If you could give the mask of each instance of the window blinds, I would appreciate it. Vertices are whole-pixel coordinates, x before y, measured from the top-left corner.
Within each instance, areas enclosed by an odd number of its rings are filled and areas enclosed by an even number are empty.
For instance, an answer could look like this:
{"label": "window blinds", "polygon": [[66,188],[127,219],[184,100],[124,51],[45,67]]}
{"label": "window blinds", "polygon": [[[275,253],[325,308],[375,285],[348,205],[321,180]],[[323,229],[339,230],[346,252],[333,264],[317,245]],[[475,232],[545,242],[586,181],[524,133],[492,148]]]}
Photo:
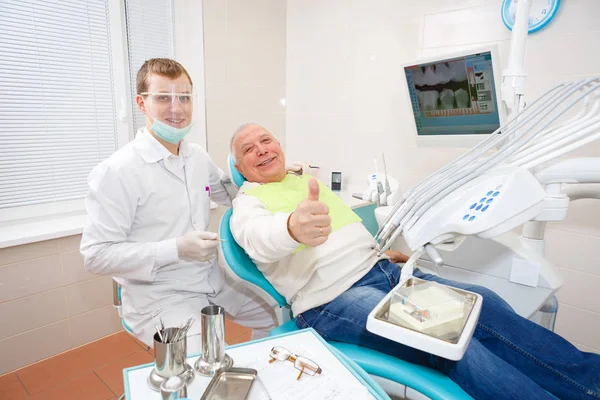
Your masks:
{"label": "window blinds", "polygon": [[82,198],[87,191],[86,178],[93,167],[113,153],[118,147],[109,19],[108,0],[0,0],[0,130],[0,208],[6,208]]}
{"label": "window blinds", "polygon": [[136,76],[139,69],[146,60],[152,58],[174,58],[173,0],[126,0],[126,19],[131,95],[132,102],[133,128],[134,132],[145,126],[144,116],[137,107],[135,100],[137,94],[136,87]]}

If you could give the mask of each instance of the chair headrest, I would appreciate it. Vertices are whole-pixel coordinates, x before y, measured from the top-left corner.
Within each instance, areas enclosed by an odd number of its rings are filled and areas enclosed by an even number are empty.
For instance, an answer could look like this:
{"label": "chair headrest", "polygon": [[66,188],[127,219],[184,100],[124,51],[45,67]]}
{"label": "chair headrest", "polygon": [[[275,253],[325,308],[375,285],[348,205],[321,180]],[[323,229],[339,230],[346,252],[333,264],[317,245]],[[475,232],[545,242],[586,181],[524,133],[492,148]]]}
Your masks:
{"label": "chair headrest", "polygon": [[228,157],[228,164],[229,174],[233,183],[239,188],[241,187],[246,180],[242,174],[235,168],[235,163],[233,158],[231,154],[229,154]]}

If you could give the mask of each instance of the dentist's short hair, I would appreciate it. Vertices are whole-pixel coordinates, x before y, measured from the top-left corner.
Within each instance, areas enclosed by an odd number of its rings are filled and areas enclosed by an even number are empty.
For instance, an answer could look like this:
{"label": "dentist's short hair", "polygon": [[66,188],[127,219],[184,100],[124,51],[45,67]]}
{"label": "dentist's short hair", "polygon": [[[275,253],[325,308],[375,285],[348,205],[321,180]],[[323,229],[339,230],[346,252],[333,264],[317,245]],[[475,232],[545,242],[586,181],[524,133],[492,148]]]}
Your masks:
{"label": "dentist's short hair", "polygon": [[[238,134],[246,130],[247,128],[252,127],[261,127],[265,129],[268,129],[263,126],[259,124],[251,122],[249,122],[241,125],[237,128],[230,141],[230,153],[232,158],[234,162],[234,164],[237,164],[237,155],[234,146],[234,142]],[[269,131],[273,136],[277,141],[277,138]]]}

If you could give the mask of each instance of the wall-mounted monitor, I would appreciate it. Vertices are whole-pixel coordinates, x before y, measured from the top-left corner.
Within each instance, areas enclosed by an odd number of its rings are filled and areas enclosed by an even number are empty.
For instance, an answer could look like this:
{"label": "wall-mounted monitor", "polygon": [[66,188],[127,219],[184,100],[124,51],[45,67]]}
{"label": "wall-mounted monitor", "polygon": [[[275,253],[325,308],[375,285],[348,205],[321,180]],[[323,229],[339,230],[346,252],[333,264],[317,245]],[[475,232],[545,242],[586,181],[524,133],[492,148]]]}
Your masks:
{"label": "wall-mounted monitor", "polygon": [[405,75],[417,133],[417,144],[425,146],[443,146],[470,147],[499,128],[504,121],[504,108],[501,100],[500,89],[501,74],[496,46],[485,49],[471,50],[420,61],[404,67]]}

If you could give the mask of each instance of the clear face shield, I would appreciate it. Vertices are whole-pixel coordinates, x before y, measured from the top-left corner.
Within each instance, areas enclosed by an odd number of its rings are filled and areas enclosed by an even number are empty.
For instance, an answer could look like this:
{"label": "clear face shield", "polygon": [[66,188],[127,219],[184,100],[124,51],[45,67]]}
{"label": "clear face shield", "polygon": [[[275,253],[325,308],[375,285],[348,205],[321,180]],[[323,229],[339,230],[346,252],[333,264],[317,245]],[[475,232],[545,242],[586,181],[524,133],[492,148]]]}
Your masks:
{"label": "clear face shield", "polygon": [[150,87],[151,91],[140,93],[143,98],[146,105],[147,115],[151,119],[152,123],[151,130],[162,139],[174,144],[179,142],[189,131],[192,125],[193,104],[194,96],[192,85],[188,84],[169,84],[162,87]]}

